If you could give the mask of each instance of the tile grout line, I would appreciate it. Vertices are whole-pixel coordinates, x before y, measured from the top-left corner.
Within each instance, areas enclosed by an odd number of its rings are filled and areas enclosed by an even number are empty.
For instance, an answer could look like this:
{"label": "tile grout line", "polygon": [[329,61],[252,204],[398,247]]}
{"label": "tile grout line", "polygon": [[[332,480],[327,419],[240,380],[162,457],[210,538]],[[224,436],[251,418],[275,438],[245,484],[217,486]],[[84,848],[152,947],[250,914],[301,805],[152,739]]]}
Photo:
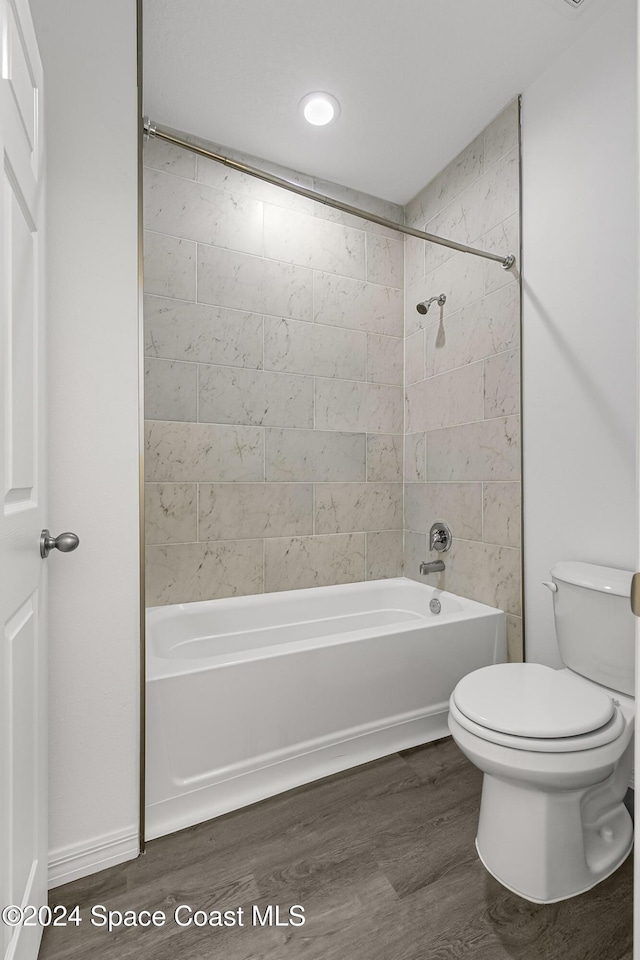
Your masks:
{"label": "tile grout line", "polygon": [[[378,380],[358,379],[324,375],[315,373],[281,370],[263,366],[257,367],[226,363],[213,361],[213,362],[185,359],[174,357],[164,357],[156,355],[146,355],[144,359],[152,362],[215,367],[237,371],[245,371],[249,374],[263,373],[281,377],[290,377],[304,379],[316,379],[328,382],[363,384],[401,389],[401,383]],[[387,338],[395,340],[399,338]]]}
{"label": "tile grout line", "polygon": [[364,253],[364,278],[365,282],[368,282],[368,236],[365,232]]}
{"label": "tile grout line", "polygon": [[[402,334],[393,334],[377,329],[364,329],[360,327],[345,326],[337,323],[330,323],[317,320],[303,320],[299,316],[293,317],[267,313],[261,310],[230,306],[220,303],[216,303],[172,296],[167,294],[155,293],[145,290],[145,297],[172,303],[196,306],[251,316],[261,316],[269,320],[277,320],[299,324],[312,325],[328,330],[335,330],[366,335],[379,336],[399,341],[403,339]],[[396,289],[383,287],[382,289]]]}
{"label": "tile grout line", "polygon": [[[263,542],[277,540],[285,541],[305,539],[322,539],[349,538],[360,535],[365,536],[369,533],[398,533],[402,532],[400,528],[364,530],[348,530],[335,533],[320,533],[316,534],[308,533],[285,535],[276,535],[267,537],[261,536],[253,536],[204,540],[181,540],[157,542],[149,542],[148,546],[161,547],[196,546],[218,544],[243,543],[257,541]],[[515,550],[520,548],[504,547],[504,549]],[[488,544],[486,545],[503,547],[499,544]],[[480,541],[462,541],[472,543],[480,543]],[[462,538],[454,538],[458,541]],[[410,531],[416,533],[418,531]]]}
{"label": "tile grout line", "polygon": [[317,273],[343,280],[351,281],[355,283],[362,283],[385,290],[395,291],[402,294],[403,288],[368,280],[363,276],[356,276],[346,273],[340,273],[324,268],[309,265],[290,260],[280,260],[274,257],[265,256],[234,247],[199,240],[155,229],[146,226],[145,233],[203,247],[210,250],[217,250],[241,256],[255,261],[279,265],[286,268],[294,268],[298,270]]}
{"label": "tile grout line", "polygon": [[198,303],[198,295],[199,291],[198,286],[198,279],[199,269],[198,271],[199,257],[198,244],[196,243],[195,269],[195,282],[194,286],[195,292],[195,302]]}
{"label": "tile grout line", "polygon": [[[425,377],[421,380],[413,381],[406,386],[414,386],[415,384],[433,380],[439,377],[448,375],[469,367],[477,363],[484,362],[519,351],[520,347],[516,346],[472,361],[465,364],[461,364],[455,367],[448,368],[435,374]],[[411,335],[415,336],[416,334]]]}

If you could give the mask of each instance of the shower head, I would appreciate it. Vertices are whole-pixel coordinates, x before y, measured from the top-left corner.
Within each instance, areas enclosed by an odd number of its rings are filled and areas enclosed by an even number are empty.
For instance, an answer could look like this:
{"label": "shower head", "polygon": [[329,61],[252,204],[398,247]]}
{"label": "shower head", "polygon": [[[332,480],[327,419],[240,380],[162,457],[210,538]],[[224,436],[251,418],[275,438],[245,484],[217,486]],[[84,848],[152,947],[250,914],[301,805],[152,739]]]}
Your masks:
{"label": "shower head", "polygon": [[437,302],[441,307],[445,304],[446,300],[446,294],[440,294],[439,296],[423,301],[417,304],[416,308],[418,312],[423,315],[427,314],[430,306],[433,302]]}

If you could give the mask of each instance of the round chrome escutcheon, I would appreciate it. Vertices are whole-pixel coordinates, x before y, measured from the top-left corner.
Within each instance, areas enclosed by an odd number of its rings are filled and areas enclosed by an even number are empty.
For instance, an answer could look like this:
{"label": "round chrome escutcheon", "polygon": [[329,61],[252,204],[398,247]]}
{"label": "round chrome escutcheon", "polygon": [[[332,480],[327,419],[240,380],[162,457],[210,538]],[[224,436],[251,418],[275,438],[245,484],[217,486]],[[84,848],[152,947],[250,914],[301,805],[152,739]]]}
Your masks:
{"label": "round chrome escutcheon", "polygon": [[437,598],[433,598],[430,602],[429,607],[433,614],[439,614],[441,611],[441,602]]}

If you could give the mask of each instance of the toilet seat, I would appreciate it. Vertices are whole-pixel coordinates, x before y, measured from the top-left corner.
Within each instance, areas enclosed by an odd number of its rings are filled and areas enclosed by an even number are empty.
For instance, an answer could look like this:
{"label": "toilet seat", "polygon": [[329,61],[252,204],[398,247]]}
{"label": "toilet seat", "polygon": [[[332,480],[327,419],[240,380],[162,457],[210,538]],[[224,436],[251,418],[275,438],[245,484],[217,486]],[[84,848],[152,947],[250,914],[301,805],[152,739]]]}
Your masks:
{"label": "toilet seat", "polygon": [[572,737],[554,738],[530,738],[502,733],[476,723],[464,715],[459,709],[452,694],[449,704],[450,716],[465,730],[481,739],[497,745],[534,753],[572,753],[590,750],[613,742],[623,734],[625,727],[625,721],[619,708],[614,708],[614,715],[604,726],[590,733]]}
{"label": "toilet seat", "polygon": [[450,709],[453,716],[463,728],[485,740],[515,749],[536,752],[563,753],[587,750],[610,743],[619,737],[625,728],[624,716],[607,693],[563,671],[557,671],[539,664],[496,664],[473,672],[460,680],[451,697]]}

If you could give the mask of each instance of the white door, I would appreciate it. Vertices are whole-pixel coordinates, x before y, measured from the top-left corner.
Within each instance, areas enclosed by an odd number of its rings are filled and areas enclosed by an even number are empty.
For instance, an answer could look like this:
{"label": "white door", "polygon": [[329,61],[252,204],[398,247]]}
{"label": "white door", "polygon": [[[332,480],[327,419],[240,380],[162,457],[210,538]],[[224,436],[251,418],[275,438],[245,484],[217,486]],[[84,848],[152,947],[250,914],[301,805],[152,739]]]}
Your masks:
{"label": "white door", "polygon": [[[45,523],[45,440],[43,302],[43,162],[42,71],[27,0],[0,0],[2,74],[0,82],[0,329],[0,853],[0,906],[47,903],[46,635],[46,562],[40,557],[39,538]],[[0,956],[6,960],[36,960],[41,931],[37,925],[11,927],[0,921]]]}

